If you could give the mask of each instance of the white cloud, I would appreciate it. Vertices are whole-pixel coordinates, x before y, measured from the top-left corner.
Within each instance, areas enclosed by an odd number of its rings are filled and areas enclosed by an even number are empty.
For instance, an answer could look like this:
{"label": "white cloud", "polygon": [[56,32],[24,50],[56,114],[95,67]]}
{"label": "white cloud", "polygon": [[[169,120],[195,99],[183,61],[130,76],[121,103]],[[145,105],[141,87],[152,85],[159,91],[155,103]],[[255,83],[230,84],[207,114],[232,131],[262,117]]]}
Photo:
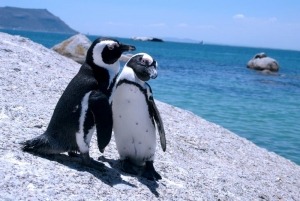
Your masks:
{"label": "white cloud", "polygon": [[133,24],[129,23],[123,23],[108,21],[110,22],[106,22],[106,25],[115,26],[135,26]]}
{"label": "white cloud", "polygon": [[270,23],[274,23],[278,21],[279,20],[275,17],[264,18],[258,17],[247,17],[243,14],[237,14],[233,16],[233,19],[238,20],[243,20],[244,22],[253,23],[259,23],[263,24]]}
{"label": "white cloud", "polygon": [[153,23],[155,24],[150,24],[147,26],[154,27],[163,27],[167,25],[164,23]]}
{"label": "white cloud", "polygon": [[233,16],[233,19],[244,19],[245,17],[245,15],[243,14],[237,14]]}
{"label": "white cloud", "polygon": [[277,20],[277,18],[275,17],[271,17],[270,19],[269,17],[269,22],[276,22]]}
{"label": "white cloud", "polygon": [[177,24],[177,27],[188,27],[188,24],[184,23],[181,23]]}
{"label": "white cloud", "polygon": [[216,26],[212,25],[197,25],[196,28],[204,30],[215,30],[216,28]]}

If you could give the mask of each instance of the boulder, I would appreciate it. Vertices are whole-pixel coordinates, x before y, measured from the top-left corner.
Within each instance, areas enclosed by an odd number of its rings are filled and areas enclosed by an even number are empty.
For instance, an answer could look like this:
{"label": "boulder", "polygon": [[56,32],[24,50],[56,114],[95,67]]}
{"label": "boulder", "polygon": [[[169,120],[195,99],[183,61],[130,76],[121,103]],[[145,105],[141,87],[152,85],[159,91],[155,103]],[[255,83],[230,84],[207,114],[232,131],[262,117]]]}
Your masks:
{"label": "boulder", "polygon": [[276,72],[279,70],[279,66],[278,62],[274,59],[270,57],[269,57],[264,53],[257,53],[247,64],[247,68],[249,68],[261,71],[265,71]]}
{"label": "boulder", "polygon": [[62,55],[72,59],[77,62],[81,64],[83,64],[85,60],[87,51],[91,44],[92,43],[85,35],[81,34],[77,34],[60,43],[51,48],[52,49]]}
{"label": "boulder", "polygon": [[121,163],[114,138],[114,136],[102,155],[99,151],[95,134],[91,140],[90,155],[93,159],[97,159],[104,164],[103,172],[83,167],[78,163],[70,161],[66,153],[61,153],[58,157],[40,156],[21,151],[19,143],[37,136],[45,132],[52,115],[53,109],[70,80],[75,76],[80,68],[79,64],[23,37],[0,33],[0,163],[0,200],[44,200],[40,198],[51,198],[51,200],[273,200],[300,200],[300,166],[274,153],[270,152],[235,134],[190,112],[156,100],[165,128],[167,140],[167,151],[163,152],[157,138],[157,146],[155,166],[164,179],[157,181],[150,181],[141,177],[127,174],[121,170]]}
{"label": "boulder", "polygon": [[120,58],[119,57],[119,61],[126,63],[133,55],[134,54],[122,54]]}
{"label": "boulder", "polygon": [[[77,34],[62,42],[52,47],[52,49],[62,55],[72,59],[73,60],[81,64],[85,63],[86,54],[89,48],[92,43],[85,35],[81,34]],[[120,59],[118,59],[122,62],[126,62],[131,58],[132,54],[122,54]]]}

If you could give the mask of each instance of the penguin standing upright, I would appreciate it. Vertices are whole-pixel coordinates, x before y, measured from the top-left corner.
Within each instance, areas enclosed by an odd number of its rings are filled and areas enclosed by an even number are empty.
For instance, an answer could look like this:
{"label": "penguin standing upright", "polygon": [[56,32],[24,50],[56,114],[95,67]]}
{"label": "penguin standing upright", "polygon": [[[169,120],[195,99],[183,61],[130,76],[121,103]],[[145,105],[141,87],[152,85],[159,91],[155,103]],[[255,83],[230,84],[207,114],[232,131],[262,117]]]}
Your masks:
{"label": "penguin standing upright", "polygon": [[86,60],[75,77],[70,82],[60,98],[55,108],[49,124],[45,132],[41,135],[33,139],[22,142],[22,150],[39,154],[56,154],[64,152],[68,152],[72,156],[77,155],[76,152],[79,152],[82,159],[82,163],[87,166],[97,169],[104,168],[102,164],[89,157],[89,145],[93,134],[96,128],[98,145],[100,151],[104,149],[111,139],[112,127],[112,113],[109,99],[120,68],[120,64],[118,60],[123,52],[132,50],[136,50],[134,46],[126,45],[120,43],[116,40],[105,38],[98,38],[91,45],[87,52]]}
{"label": "penguin standing upright", "polygon": [[164,127],[158,110],[155,104],[150,86],[146,83],[150,78],[155,79],[157,76],[157,62],[149,55],[145,53],[140,53],[133,56],[125,65],[116,82],[116,87],[112,96],[113,126],[114,134],[118,151],[122,162],[122,167],[123,171],[133,174],[137,174],[137,170],[133,169],[134,165],[140,166],[144,166],[144,170],[142,176],[152,180],[158,180],[162,178],[155,170],[153,164],[156,146],[156,126],[157,126],[163,151],[166,151],[166,141]]}

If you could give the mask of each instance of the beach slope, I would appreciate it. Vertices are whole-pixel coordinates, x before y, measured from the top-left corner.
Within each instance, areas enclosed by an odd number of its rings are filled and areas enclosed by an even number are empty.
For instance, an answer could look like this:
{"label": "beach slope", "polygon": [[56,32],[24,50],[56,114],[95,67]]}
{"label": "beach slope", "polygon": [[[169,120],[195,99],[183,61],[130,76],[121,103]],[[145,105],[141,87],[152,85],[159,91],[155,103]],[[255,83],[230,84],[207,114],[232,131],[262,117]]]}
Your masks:
{"label": "beach slope", "polygon": [[91,144],[91,157],[98,159],[104,163],[106,167],[104,173],[83,167],[76,163],[65,161],[63,154],[60,160],[45,158],[22,152],[19,143],[39,135],[46,129],[57,101],[67,85],[80,68],[80,64],[62,56],[53,51],[22,37],[0,33],[0,169],[0,200],[300,200],[300,166],[282,157],[258,147],[251,142],[213,123],[207,121],[189,112],[158,101],[156,101],[164,122],[167,139],[167,149],[165,153],[158,145],[155,166],[164,179],[156,183],[142,178],[124,174],[121,170],[115,143],[113,139],[102,155],[97,148],[95,135]]}

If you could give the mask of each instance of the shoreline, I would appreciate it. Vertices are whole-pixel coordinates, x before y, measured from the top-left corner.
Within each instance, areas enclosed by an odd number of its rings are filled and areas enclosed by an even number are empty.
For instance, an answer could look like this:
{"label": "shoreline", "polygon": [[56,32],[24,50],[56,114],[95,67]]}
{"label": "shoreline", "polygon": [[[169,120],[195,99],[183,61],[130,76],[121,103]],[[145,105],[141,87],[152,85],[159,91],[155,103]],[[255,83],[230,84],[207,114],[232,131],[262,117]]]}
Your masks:
{"label": "shoreline", "polygon": [[257,146],[251,142],[233,133],[190,112],[156,100],[164,122],[167,140],[167,152],[162,152],[161,148],[157,146],[155,165],[156,169],[161,173],[163,180],[157,183],[148,181],[142,178],[125,174],[121,171],[115,144],[113,137],[102,157],[96,146],[95,134],[91,143],[91,155],[95,160],[99,157],[106,167],[106,172],[102,173],[81,166],[75,163],[63,161],[55,161],[22,152],[18,143],[24,140],[39,135],[46,129],[57,101],[65,87],[78,71],[80,64],[62,56],[53,51],[22,37],[5,34],[0,32],[0,78],[1,82],[0,91],[0,123],[2,136],[0,140],[1,145],[0,152],[1,168],[0,195],[0,199],[15,200],[35,199],[42,200],[47,196],[51,199],[66,200],[125,200],[149,199],[174,200],[265,200],[300,200],[300,166],[291,161]]}

